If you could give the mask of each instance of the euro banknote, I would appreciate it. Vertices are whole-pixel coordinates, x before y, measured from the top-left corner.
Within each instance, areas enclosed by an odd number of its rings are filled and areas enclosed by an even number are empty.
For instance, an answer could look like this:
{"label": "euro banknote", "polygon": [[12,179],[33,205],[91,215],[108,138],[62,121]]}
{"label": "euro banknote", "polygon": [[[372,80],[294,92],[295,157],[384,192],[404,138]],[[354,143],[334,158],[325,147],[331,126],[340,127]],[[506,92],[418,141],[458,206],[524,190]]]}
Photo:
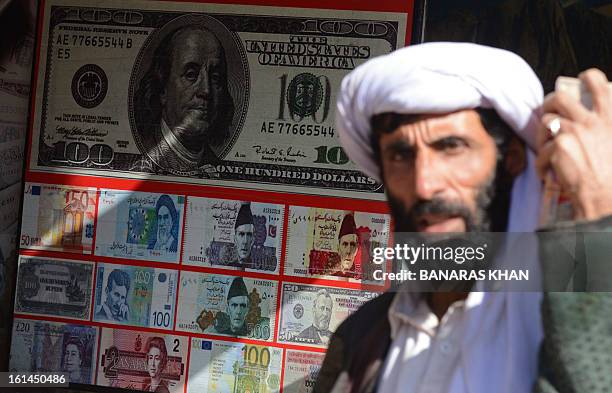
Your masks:
{"label": "euro banknote", "polygon": [[26,183],[24,191],[23,216],[20,243],[21,248],[42,249],[87,254],[91,254],[94,228],[97,192],[95,188],[86,188],[71,186],[44,184]]}
{"label": "euro banknote", "polygon": [[192,338],[191,347],[187,393],[195,393],[204,392],[211,393],[244,392],[271,393],[280,391],[280,381],[283,350],[281,348],[262,345],[256,345],[237,342],[229,342]]}

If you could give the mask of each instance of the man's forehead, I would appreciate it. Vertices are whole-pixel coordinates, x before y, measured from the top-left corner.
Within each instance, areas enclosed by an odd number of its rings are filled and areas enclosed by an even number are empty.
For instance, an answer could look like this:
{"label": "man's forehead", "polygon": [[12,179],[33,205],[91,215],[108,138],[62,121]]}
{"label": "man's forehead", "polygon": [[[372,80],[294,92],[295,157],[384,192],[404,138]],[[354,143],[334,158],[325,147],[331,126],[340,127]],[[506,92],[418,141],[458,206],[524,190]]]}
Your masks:
{"label": "man's forehead", "polygon": [[410,140],[414,138],[417,133],[423,136],[427,139],[434,139],[446,136],[462,136],[475,138],[488,136],[478,113],[475,109],[465,109],[453,112],[437,114],[428,114],[406,115],[391,113],[376,116],[372,121],[374,130],[382,135],[389,142],[397,139]]}
{"label": "man's forehead", "polygon": [[236,233],[254,232],[254,225],[252,224],[245,224],[238,226],[236,229]]}
{"label": "man's forehead", "polygon": [[222,55],[221,46],[217,38],[209,31],[201,29],[194,28],[178,32],[174,38],[173,53],[176,59],[181,62],[190,61],[194,59],[204,57],[210,60],[220,60]]}

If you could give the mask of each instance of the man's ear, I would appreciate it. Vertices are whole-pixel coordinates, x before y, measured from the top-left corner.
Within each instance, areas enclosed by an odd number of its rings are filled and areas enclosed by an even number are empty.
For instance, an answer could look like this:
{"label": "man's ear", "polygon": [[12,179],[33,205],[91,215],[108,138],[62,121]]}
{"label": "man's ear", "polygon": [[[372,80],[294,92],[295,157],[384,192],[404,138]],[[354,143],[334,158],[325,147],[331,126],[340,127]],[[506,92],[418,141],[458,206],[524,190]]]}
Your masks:
{"label": "man's ear", "polygon": [[513,177],[511,178],[515,178],[521,173],[525,170],[527,163],[526,150],[525,143],[515,135],[513,135],[509,143],[507,152],[504,158],[504,164],[506,171]]}

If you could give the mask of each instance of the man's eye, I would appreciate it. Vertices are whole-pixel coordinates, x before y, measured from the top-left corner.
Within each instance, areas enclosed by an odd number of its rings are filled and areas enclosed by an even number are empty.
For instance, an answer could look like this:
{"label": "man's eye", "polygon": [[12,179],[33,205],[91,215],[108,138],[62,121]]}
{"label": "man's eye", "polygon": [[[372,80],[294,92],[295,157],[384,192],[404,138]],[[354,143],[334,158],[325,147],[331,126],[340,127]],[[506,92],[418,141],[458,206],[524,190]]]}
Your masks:
{"label": "man's eye", "polygon": [[407,161],[411,159],[413,155],[413,152],[408,150],[399,150],[401,151],[396,151],[391,154],[391,161],[398,162],[402,162]]}
{"label": "man's eye", "polygon": [[184,76],[189,81],[194,82],[197,80],[198,76],[198,72],[196,70],[190,69],[192,70],[187,70],[187,71]]}
{"label": "man's eye", "polygon": [[461,151],[468,146],[466,142],[463,139],[454,137],[449,137],[436,142],[435,145],[436,148],[452,154],[457,153]]}

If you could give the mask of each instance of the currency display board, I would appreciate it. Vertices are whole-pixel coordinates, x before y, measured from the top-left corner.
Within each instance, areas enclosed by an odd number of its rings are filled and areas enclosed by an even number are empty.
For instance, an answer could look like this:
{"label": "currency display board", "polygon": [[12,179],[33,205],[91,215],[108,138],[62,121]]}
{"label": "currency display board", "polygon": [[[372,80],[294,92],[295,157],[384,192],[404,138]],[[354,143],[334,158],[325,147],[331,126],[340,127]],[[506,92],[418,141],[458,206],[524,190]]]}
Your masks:
{"label": "currency display board", "polygon": [[390,52],[410,42],[414,4],[410,0],[370,2],[363,0],[334,4],[322,1],[229,1],[213,3],[188,1],[46,0],[40,8],[22,217],[10,365],[12,371],[66,371],[71,383],[160,392],[311,392],[333,330],[361,305],[386,289],[372,278],[371,250],[389,243],[391,224],[381,185],[361,173],[342,150],[334,123],[336,98],[343,76],[370,58]]}

